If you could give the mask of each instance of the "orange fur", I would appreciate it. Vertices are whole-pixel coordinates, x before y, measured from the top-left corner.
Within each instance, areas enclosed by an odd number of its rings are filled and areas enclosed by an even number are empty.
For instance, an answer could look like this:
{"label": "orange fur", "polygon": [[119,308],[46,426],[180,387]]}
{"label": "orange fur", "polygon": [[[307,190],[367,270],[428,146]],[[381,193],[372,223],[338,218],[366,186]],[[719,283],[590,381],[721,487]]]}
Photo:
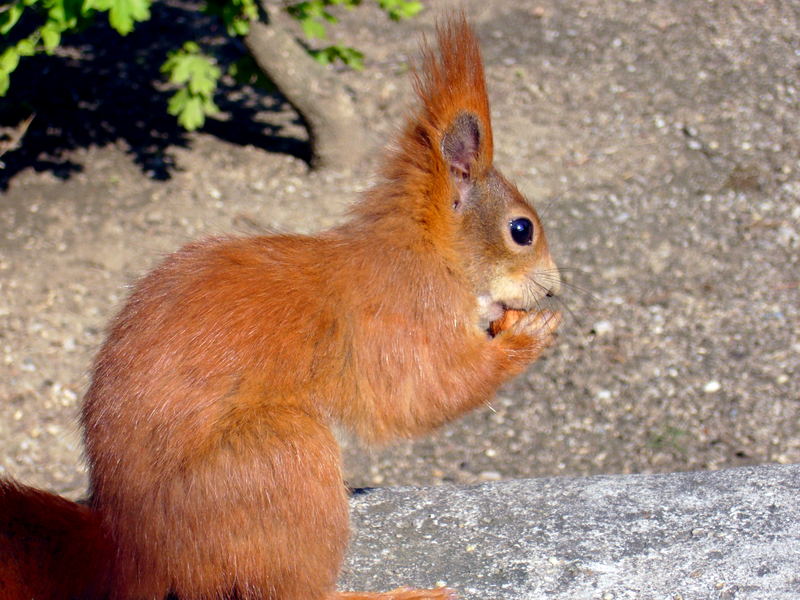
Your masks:
{"label": "orange fur", "polygon": [[[91,475],[91,513],[49,496],[44,501],[93,524],[82,540],[111,540],[115,551],[106,553],[109,600],[160,600],[170,593],[183,600],[325,599],[336,595],[334,586],[348,537],[347,502],[331,422],[343,423],[369,442],[419,435],[489,400],[496,388],[536,358],[550,341],[557,322],[514,325],[491,337],[479,326],[477,293],[463,254],[465,218],[452,207],[457,183],[442,149],[444,135],[462,113],[477,119],[480,143],[470,163],[469,190],[484,190],[516,206],[524,201],[492,168],[491,125],[478,43],[464,18],[455,18],[438,30],[439,53],[423,48],[423,65],[414,82],[422,106],[409,122],[382,169],[383,180],[356,205],[348,224],[316,236],[224,237],[189,244],[140,281],[113,324],[96,361],[82,416]],[[340,599],[404,600],[450,597],[450,590],[399,590],[382,594],[339,594]],[[39,493],[6,486],[12,497],[39,501]],[[543,238],[533,248],[530,261],[549,260]],[[0,511],[10,503],[0,497]]]}
{"label": "orange fur", "polygon": [[46,492],[25,487],[9,481],[0,480],[0,597],[4,600],[69,600],[73,598],[90,599],[101,598],[106,587],[104,562],[110,547],[99,526],[97,516],[88,508]]}

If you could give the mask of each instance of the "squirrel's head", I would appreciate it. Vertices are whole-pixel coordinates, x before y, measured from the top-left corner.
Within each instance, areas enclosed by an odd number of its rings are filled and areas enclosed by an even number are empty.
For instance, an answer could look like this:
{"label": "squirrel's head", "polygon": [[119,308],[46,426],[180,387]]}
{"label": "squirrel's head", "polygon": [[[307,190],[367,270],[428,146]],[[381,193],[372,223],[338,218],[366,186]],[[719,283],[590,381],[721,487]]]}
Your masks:
{"label": "squirrel's head", "polygon": [[481,327],[500,317],[504,309],[534,310],[543,298],[557,294],[560,288],[560,274],[551,257],[543,228],[535,209],[512,184],[487,159],[487,136],[492,134],[486,131],[477,115],[465,111],[457,114],[442,136],[440,146],[441,155],[447,165],[451,184],[451,206],[455,219],[455,237],[463,267],[474,288],[480,311]]}
{"label": "squirrel's head", "polygon": [[[478,40],[462,14],[439,24],[437,28],[437,50],[423,42],[421,64],[415,69],[413,82],[420,103],[382,168],[388,192],[382,199],[392,197],[423,231],[426,238],[467,279],[477,303],[479,324],[484,328],[508,309],[533,310],[544,297],[556,294],[560,287],[559,273],[551,258],[542,225],[535,210],[515,187],[493,165],[493,141],[488,98]],[[386,202],[380,210],[391,212],[390,204]]]}

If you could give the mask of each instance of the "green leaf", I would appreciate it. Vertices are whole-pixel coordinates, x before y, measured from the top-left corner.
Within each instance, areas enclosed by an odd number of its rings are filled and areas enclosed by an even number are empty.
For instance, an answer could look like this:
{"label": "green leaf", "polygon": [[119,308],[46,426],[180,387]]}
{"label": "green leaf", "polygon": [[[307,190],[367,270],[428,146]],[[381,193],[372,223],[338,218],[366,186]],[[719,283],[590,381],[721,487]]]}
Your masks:
{"label": "green leaf", "polygon": [[324,0],[316,0],[304,3],[306,12],[309,18],[314,18],[319,19],[324,17],[325,12],[324,7]]}
{"label": "green leaf", "polygon": [[201,53],[199,47],[195,42],[186,42],[181,49],[170,52],[167,59],[161,68],[161,72],[168,74],[172,83],[185,83],[189,78],[191,74],[191,58]]}
{"label": "green leaf", "polygon": [[399,20],[411,18],[420,12],[423,8],[422,2],[411,0],[378,0],[379,7],[386,12],[390,19],[395,20]]}
{"label": "green leaf", "polygon": [[222,20],[226,27],[227,33],[231,36],[245,36],[249,31],[250,22],[258,19],[258,7],[255,0],[207,0],[203,10],[207,14],[217,16]]}
{"label": "green leaf", "polygon": [[12,46],[7,48],[0,56],[0,96],[4,96],[8,91],[10,84],[10,75],[18,66],[20,56],[16,47]]}
{"label": "green leaf", "polygon": [[204,100],[199,97],[191,95],[187,88],[182,88],[173,95],[168,104],[168,113],[173,116],[177,117],[179,124],[187,130],[192,131],[202,126],[204,123],[206,113],[204,109],[209,107],[208,113],[217,112],[217,107],[209,100]]}
{"label": "green leaf", "polygon": [[150,4],[150,0],[112,0],[111,6],[109,12],[109,22],[114,29],[118,31],[121,35],[126,35],[132,31],[135,22],[139,22],[149,19],[150,15],[149,8]]}
{"label": "green leaf", "polygon": [[183,127],[189,131],[193,131],[200,127],[204,124],[205,116],[203,109],[203,101],[197,97],[190,97],[186,102],[182,110],[178,116],[178,121]]}
{"label": "green leaf", "polygon": [[49,55],[59,44],[61,39],[61,30],[54,22],[48,22],[40,30],[45,50]]}
{"label": "green leaf", "polygon": [[47,7],[47,14],[48,24],[52,23],[53,31],[62,32],[77,27],[79,19],[83,16],[83,9],[81,0],[49,0],[43,4]]}
{"label": "green leaf", "polygon": [[217,82],[220,76],[220,70],[205,57],[195,57],[190,66],[190,77],[188,83],[190,93],[202,96],[211,96],[216,88]]}
{"label": "green leaf", "polygon": [[301,21],[301,26],[306,37],[310,39],[324,39],[327,34],[325,26],[320,22],[310,18]]}
{"label": "green leaf", "polygon": [[324,66],[330,64],[332,61],[332,56],[328,49],[320,49],[318,50],[309,50],[309,53],[315,61]]}
{"label": "green leaf", "polygon": [[178,84],[188,83],[190,94],[208,96],[213,94],[221,74],[220,70],[209,57],[202,54],[195,43],[189,42],[180,50],[171,54],[162,67],[162,72],[169,73],[170,82]]}
{"label": "green leaf", "polygon": [[195,54],[199,54],[201,51],[199,44],[193,41],[186,41],[182,47],[182,51],[186,53]]}
{"label": "green leaf", "polygon": [[186,42],[181,49],[171,52],[161,68],[162,72],[168,75],[170,82],[181,86],[170,99],[168,103],[168,113],[177,117],[179,124],[188,130],[195,130],[203,125],[206,116],[220,111],[213,101],[213,95],[222,72],[210,57],[203,54],[196,42]]}
{"label": "green leaf", "polygon": [[307,9],[308,2],[301,2],[290,5],[287,5],[285,9],[294,19],[298,20],[302,20],[308,18]]}
{"label": "green leaf", "polygon": [[258,7],[255,0],[240,0],[241,4],[241,15],[249,20],[256,20],[258,17]]}
{"label": "green leaf", "polygon": [[210,115],[215,114],[220,112],[218,107],[211,98],[206,98],[203,102],[203,111],[205,115]]}
{"label": "green leaf", "polygon": [[231,23],[229,27],[229,33],[239,36],[244,36],[248,33],[250,28],[250,24],[249,20],[245,19],[234,19]]}
{"label": "green leaf", "polygon": [[114,0],[83,0],[82,11],[85,15],[86,14],[93,10],[102,11],[109,11],[112,7],[114,3]]}
{"label": "green leaf", "polygon": [[190,69],[190,63],[187,59],[188,57],[184,55],[179,55],[172,58],[171,67],[169,71],[169,81],[172,83],[181,84],[187,82],[191,76]]}
{"label": "green leaf", "polygon": [[340,59],[349,67],[359,71],[364,69],[364,54],[354,48],[346,47],[342,47],[340,53]]}
{"label": "green leaf", "polygon": [[21,3],[17,3],[4,12],[0,13],[0,34],[5,35],[14,27],[23,13],[24,7]]}
{"label": "green leaf", "polygon": [[167,110],[169,114],[176,117],[180,115],[184,109],[190,97],[188,89],[182,88],[175,93],[169,100]]}
{"label": "green leaf", "polygon": [[49,9],[47,15],[49,21],[54,23],[65,24],[66,20],[64,5],[62,1],[50,2]]}
{"label": "green leaf", "polygon": [[364,54],[354,48],[337,45],[333,45],[328,47],[317,50],[311,50],[310,53],[315,60],[321,64],[326,65],[337,60],[356,70],[362,70],[364,66],[363,62]]}
{"label": "green leaf", "polygon": [[77,26],[81,18],[88,16],[88,15],[83,8],[83,0],[61,0],[63,3],[63,11],[66,23],[68,23],[70,28],[78,27]]}
{"label": "green leaf", "polygon": [[39,38],[39,32],[35,32],[28,37],[19,41],[16,46],[16,50],[19,56],[33,56],[36,52],[36,44]]}
{"label": "green leaf", "polygon": [[17,67],[19,62],[19,54],[16,47],[12,46],[7,48],[0,56],[0,74],[7,75],[14,71]]}

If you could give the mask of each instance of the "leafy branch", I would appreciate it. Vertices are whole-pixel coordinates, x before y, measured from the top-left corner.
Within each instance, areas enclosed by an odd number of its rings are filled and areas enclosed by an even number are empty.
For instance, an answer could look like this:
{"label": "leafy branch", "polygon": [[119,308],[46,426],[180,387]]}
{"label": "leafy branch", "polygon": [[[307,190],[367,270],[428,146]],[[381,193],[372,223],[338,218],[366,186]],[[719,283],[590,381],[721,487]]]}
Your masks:
{"label": "leafy branch", "polygon": [[[0,8],[0,96],[6,95],[11,85],[11,77],[22,59],[41,53],[53,54],[60,44],[63,34],[78,31],[93,24],[99,16],[105,15],[111,27],[123,36],[131,32],[138,23],[150,19],[151,0],[17,0]],[[169,52],[160,70],[176,89],[168,103],[168,110],[187,131],[202,127],[206,117],[219,111],[213,100],[222,72],[213,57],[203,51],[196,41],[187,41],[179,48]],[[327,25],[337,24],[338,19],[330,10],[335,6],[353,9],[361,4],[363,0],[308,0],[287,5],[286,10],[300,25],[308,40],[327,38]],[[246,36],[252,23],[260,18],[257,0],[207,0],[203,12],[219,16],[231,37]],[[364,54],[354,48],[336,44],[307,51],[322,65],[338,61],[354,69],[363,69]],[[375,0],[391,20],[411,18],[423,9],[422,3],[415,0]],[[238,63],[231,74],[236,77],[252,73],[252,67]]]}
{"label": "leafy branch", "polygon": [[181,49],[170,52],[167,59],[161,68],[162,73],[168,74],[170,82],[179,87],[168,103],[168,113],[176,117],[181,126],[190,131],[202,126],[206,115],[217,113],[218,109],[212,99],[222,72],[207,55],[202,54],[199,46],[194,42],[186,42]]}

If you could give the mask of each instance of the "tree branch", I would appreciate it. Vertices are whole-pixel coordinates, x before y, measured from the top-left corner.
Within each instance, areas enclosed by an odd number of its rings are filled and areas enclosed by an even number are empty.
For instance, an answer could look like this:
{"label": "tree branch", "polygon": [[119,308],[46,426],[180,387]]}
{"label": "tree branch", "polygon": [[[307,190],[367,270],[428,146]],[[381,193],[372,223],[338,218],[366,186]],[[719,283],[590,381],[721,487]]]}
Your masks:
{"label": "tree branch", "polygon": [[269,22],[251,22],[249,33],[244,38],[245,45],[262,71],[268,76],[298,113],[309,130],[312,148],[312,166],[316,168],[329,168],[339,170],[349,170],[356,166],[364,156],[366,137],[363,123],[352,99],[331,71],[314,61],[291,33],[291,19],[281,8],[270,5],[266,0],[261,1],[262,8]]}

